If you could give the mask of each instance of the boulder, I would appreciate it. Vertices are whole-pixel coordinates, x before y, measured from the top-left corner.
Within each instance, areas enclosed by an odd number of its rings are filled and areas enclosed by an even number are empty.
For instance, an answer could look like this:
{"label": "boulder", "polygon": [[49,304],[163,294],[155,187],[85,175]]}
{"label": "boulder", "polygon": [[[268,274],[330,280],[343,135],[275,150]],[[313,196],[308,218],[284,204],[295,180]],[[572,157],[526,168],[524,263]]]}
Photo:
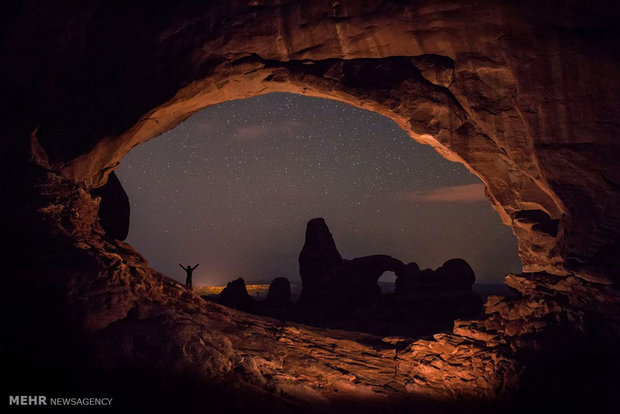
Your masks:
{"label": "boulder", "polygon": [[266,300],[266,303],[271,306],[288,306],[292,304],[291,297],[291,285],[288,279],[283,277],[278,277],[273,280],[270,284]]}
{"label": "boulder", "polygon": [[248,312],[253,312],[255,308],[255,300],[248,294],[245,283],[244,278],[238,278],[233,281],[228,282],[226,287],[222,291],[218,297],[217,302],[223,305]]}
{"label": "boulder", "polygon": [[469,290],[470,292],[472,286],[475,281],[475,275],[473,270],[469,264],[464,260],[459,258],[455,258],[447,261],[435,271],[435,276],[446,289],[453,290]]}

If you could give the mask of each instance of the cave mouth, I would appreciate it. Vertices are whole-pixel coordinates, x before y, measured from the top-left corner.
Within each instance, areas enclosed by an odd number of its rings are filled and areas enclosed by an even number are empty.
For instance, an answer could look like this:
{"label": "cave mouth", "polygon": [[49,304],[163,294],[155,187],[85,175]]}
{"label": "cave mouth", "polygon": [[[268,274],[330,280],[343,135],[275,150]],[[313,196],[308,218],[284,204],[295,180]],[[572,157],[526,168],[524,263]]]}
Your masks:
{"label": "cave mouth", "polygon": [[[417,142],[431,145],[443,158],[463,164],[483,181],[486,195],[504,224],[511,225],[519,243],[519,255],[526,271],[562,268],[562,262],[549,260],[559,254],[554,248],[559,237],[563,236],[561,222],[556,235],[538,231],[537,219],[549,217],[555,221],[559,215],[557,205],[540,181],[532,181],[501,146],[481,129],[447,88],[450,79],[455,76],[452,60],[428,56],[423,59],[430,69],[421,72],[418,59],[399,57],[376,59],[327,60],[310,62],[265,62],[259,57],[253,56],[234,63],[212,67],[206,78],[186,84],[169,100],[149,110],[131,127],[124,126],[119,135],[97,141],[90,150],[60,166],[50,163],[45,153],[45,138],[39,144],[36,132],[31,135],[33,158],[42,167],[56,171],[76,187],[74,195],[66,201],[74,204],[83,188],[104,187],[110,173],[131,149],[173,128],[201,109],[223,102],[275,92],[286,92],[313,97],[332,99],[381,114],[392,120]],[[234,365],[243,371],[254,369],[237,360],[236,349],[246,349],[247,335],[252,336],[266,348],[249,351],[257,361],[279,357],[272,353],[281,351],[299,353],[286,344],[295,344],[306,348],[306,341],[338,341],[327,334],[291,326],[274,328],[270,319],[252,319],[246,314],[228,313],[187,292],[183,287],[155,271],[129,245],[119,241],[100,244],[98,222],[81,222],[91,217],[92,201],[75,206],[86,210],[77,215],[51,219],[50,222],[75,223],[77,235],[93,243],[103,262],[113,264],[103,272],[110,275],[104,291],[112,295],[127,291],[120,301],[91,302],[84,316],[85,324],[91,332],[114,324],[114,334],[103,331],[101,344],[96,344],[97,356],[123,351],[117,348],[135,340],[124,334],[139,326],[136,336],[152,337],[153,328],[143,328],[160,310],[170,322],[164,329],[157,323],[157,337],[168,344],[162,352],[178,345],[201,355],[193,356],[166,354],[166,363],[192,365],[192,361],[208,359],[208,354],[224,352],[227,356],[221,360],[209,360],[209,373],[220,373]],[[381,349],[398,353],[400,349],[414,350],[411,367],[420,364],[419,355],[435,355],[435,341],[469,351],[453,355],[457,364],[478,364],[478,357],[493,366],[481,373],[472,368],[483,383],[479,388],[458,379],[448,385],[443,375],[416,373],[416,377],[424,376],[423,383],[398,370],[399,389],[423,393],[456,388],[461,395],[480,395],[497,389],[514,371],[512,357],[485,343],[475,343],[479,330],[501,329],[484,319],[455,321],[453,333],[443,332],[428,339],[381,340]],[[520,197],[521,192],[537,199],[527,203],[527,210],[542,210],[545,214],[526,214],[521,221],[514,219],[516,213],[525,209]],[[372,349],[373,345],[359,343],[364,348],[362,364],[377,357],[382,365],[387,362]],[[219,339],[195,342],[193,332],[208,332]],[[386,371],[393,372],[401,363],[391,357]],[[526,283],[521,291],[527,295],[527,279],[514,277],[513,285]],[[186,324],[178,324],[176,314],[186,315]],[[95,287],[88,284],[78,288],[87,294]],[[507,183],[520,182],[520,187],[513,191]],[[69,210],[52,210],[46,214],[63,214]],[[329,363],[328,358],[315,360],[321,366]],[[501,301],[493,304],[496,309],[508,305]],[[265,368],[270,372],[282,372],[282,368]],[[346,369],[356,371],[353,361]],[[231,326],[243,327],[240,331],[230,330]],[[386,384],[387,393],[393,393],[393,388]],[[296,364],[305,365],[302,357]],[[158,311],[150,310],[153,302]],[[233,343],[232,352],[227,344]]]}
{"label": "cave mouth", "polygon": [[[6,64],[1,67],[10,104],[4,125],[11,151],[6,170],[15,170],[7,200],[11,266],[3,302],[3,321],[9,342],[10,377],[58,381],[56,374],[71,366],[79,381],[88,379],[78,361],[87,361],[87,371],[124,373],[122,367],[144,366],[144,389],[171,393],[173,380],[188,374],[206,389],[226,373],[238,395],[246,397],[259,389],[263,398],[302,404],[375,393],[389,397],[404,393],[432,394],[456,400],[522,396],[521,391],[534,390],[557,412],[557,405],[587,408],[616,399],[618,322],[618,186],[617,173],[618,55],[613,7],[595,2],[559,6],[527,2],[456,2],[446,7],[427,2],[345,2],[326,11],[326,3],[290,2],[234,2],[223,7],[212,2],[155,3],[147,7],[104,2],[42,8],[36,1],[7,9]],[[483,180],[489,200],[505,225],[513,226],[525,275],[510,275],[506,282],[524,295],[515,300],[495,298],[487,303],[484,318],[456,322],[452,333],[413,342],[393,341],[390,349],[333,341],[326,335],[302,327],[283,326],[205,302],[154,270],[125,242],[104,239],[97,217],[97,204],[87,191],[104,184],[117,164],[131,148],[173,128],[196,111],[214,104],[269,92],[290,92],[339,100],[386,115],[416,140],[433,146],[445,157],[462,163]],[[22,144],[31,137],[32,155]],[[121,388],[134,391],[125,378]]]}
{"label": "cave mouth", "polygon": [[[377,254],[388,254],[406,263],[415,262],[424,268],[438,268],[450,258],[464,258],[475,269],[478,282],[499,292],[505,275],[520,270],[516,239],[489,206],[479,179],[459,164],[445,160],[430,147],[418,144],[394,122],[379,114],[331,100],[281,93],[276,93],[214,105],[200,111],[170,131],[132,150],[121,162],[116,172],[132,203],[128,241],[148,259],[151,266],[181,283],[185,283],[185,272],[177,264],[201,264],[193,273],[193,285],[198,291],[207,293],[239,277],[243,277],[251,294],[262,292],[275,277],[287,277],[293,285],[300,284],[298,258],[306,222],[316,216],[325,217],[336,238],[338,249],[348,258]],[[381,309],[394,306],[394,275],[388,283],[379,284],[386,292]],[[444,317],[441,330],[448,330],[454,317],[472,316],[476,311]],[[418,336],[397,327],[397,332],[382,331],[374,333]],[[427,302],[423,318],[433,319],[432,305]],[[392,314],[404,314],[405,310],[392,309]],[[473,307],[481,311],[480,304],[475,301]],[[247,310],[246,301],[237,307]],[[385,314],[383,320],[396,319]]]}
{"label": "cave mouth", "polygon": [[[444,158],[463,164],[483,181],[486,196],[504,224],[510,226],[519,242],[519,256],[525,272],[547,271],[554,274],[565,274],[564,261],[557,246],[559,241],[566,234],[562,230],[561,209],[544,182],[531,179],[529,171],[522,170],[498,143],[487,135],[463,108],[448,88],[455,75],[454,62],[447,57],[425,55],[414,58],[396,57],[376,59],[326,60],[307,62],[292,61],[288,62],[263,61],[258,55],[243,58],[231,65],[221,65],[214,61],[207,77],[187,85],[179,90],[172,99],[148,111],[133,125],[115,138],[100,141],[91,149],[61,167],[61,174],[91,187],[98,187],[105,183],[109,174],[132,148],[172,129],[201,109],[220,103],[280,92],[338,101],[383,115],[393,121],[417,142],[430,145]],[[520,194],[526,194],[537,201],[523,203]],[[518,189],[512,187],[510,183],[518,183]]]}

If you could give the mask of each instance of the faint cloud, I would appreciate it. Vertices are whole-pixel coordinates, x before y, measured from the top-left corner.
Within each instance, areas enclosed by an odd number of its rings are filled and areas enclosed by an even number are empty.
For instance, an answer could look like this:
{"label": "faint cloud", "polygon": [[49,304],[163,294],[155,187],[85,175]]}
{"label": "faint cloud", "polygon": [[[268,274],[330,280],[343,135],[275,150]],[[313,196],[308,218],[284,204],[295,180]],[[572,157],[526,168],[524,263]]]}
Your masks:
{"label": "faint cloud", "polygon": [[193,130],[200,134],[210,133],[216,129],[212,121],[206,120],[199,118],[198,120],[194,121],[192,117],[193,124],[191,124],[192,130]]}
{"label": "faint cloud", "polygon": [[263,125],[255,125],[251,126],[238,127],[233,133],[233,135],[242,140],[250,140],[263,137],[270,135],[270,131],[271,129]]}
{"label": "faint cloud", "polygon": [[241,141],[256,140],[254,139],[269,138],[277,135],[288,134],[295,132],[303,124],[299,121],[284,121],[280,124],[274,124],[270,125],[258,124],[239,127],[234,130],[232,135]]}
{"label": "faint cloud", "polygon": [[441,187],[436,189],[424,191],[410,192],[401,193],[401,198],[405,200],[421,203],[446,202],[463,203],[470,203],[487,200],[485,193],[483,184],[469,184],[467,185]]}

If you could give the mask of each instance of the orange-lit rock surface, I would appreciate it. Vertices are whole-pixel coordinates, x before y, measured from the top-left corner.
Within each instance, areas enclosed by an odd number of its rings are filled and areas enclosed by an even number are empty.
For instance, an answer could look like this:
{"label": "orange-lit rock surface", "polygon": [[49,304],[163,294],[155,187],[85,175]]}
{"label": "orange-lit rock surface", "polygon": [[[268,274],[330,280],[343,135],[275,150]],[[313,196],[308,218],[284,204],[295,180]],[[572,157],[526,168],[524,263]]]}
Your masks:
{"label": "orange-lit rock surface", "polygon": [[[4,235],[3,248],[8,257],[2,292],[6,370],[29,374],[30,382],[16,381],[12,389],[61,382],[50,379],[63,367],[68,385],[116,373],[142,373],[146,385],[169,391],[187,379],[197,389],[222,387],[231,394],[254,395],[257,403],[293,411],[318,404],[338,408],[341,400],[393,402],[408,395],[494,397],[538,389],[555,396],[578,383],[582,394],[609,396],[616,362],[604,359],[617,344],[620,210],[619,126],[620,96],[618,12],[613,2],[520,2],[518,6],[490,1],[414,2],[253,1],[133,4],[102,1],[67,3],[28,1],[8,6],[3,14],[3,63],[0,69],[7,107],[2,125]],[[131,148],[173,127],[203,107],[228,100],[281,91],[336,99],[390,116],[417,141],[432,145],[445,158],[463,163],[483,180],[491,204],[517,237],[526,275],[510,275],[506,281],[524,295],[522,299],[489,298],[486,317],[456,323],[454,331],[419,340],[357,336],[283,324],[209,304],[153,270],[128,244],[104,239],[91,189],[104,184],[109,173]]]}
{"label": "orange-lit rock surface", "polygon": [[328,2],[236,2],[226,6],[196,4],[116,7],[103,2],[80,7],[28,2],[14,11],[5,44],[10,59],[2,71],[11,80],[15,130],[23,138],[34,130],[61,174],[96,187],[129,149],[171,128],[196,111],[218,102],[278,91],[333,98],[382,113],[396,121],[417,140],[434,146],[446,158],[464,163],[485,182],[490,201],[506,224],[514,226],[526,270],[564,274],[575,271],[592,278],[607,278],[605,269],[618,267],[613,255],[618,235],[618,149],[616,116],[620,110],[618,96],[617,34],[613,30],[613,12],[605,13],[597,2],[579,7],[543,5],[511,6],[488,2],[419,2],[414,5],[391,3]]}

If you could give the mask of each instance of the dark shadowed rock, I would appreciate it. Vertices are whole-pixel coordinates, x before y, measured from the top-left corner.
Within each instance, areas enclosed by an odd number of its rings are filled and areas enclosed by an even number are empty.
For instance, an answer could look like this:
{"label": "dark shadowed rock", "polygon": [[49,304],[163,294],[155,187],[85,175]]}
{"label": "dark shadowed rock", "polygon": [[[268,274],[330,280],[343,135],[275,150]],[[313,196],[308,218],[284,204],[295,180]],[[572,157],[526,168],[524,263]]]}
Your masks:
{"label": "dark shadowed rock", "polygon": [[106,184],[101,187],[92,190],[91,193],[96,196],[101,197],[98,213],[101,225],[106,233],[106,237],[112,239],[124,240],[128,236],[130,215],[130,205],[128,197],[114,171],[108,175],[108,180]]}
{"label": "dark shadowed rock", "polygon": [[226,306],[249,312],[253,311],[255,306],[255,300],[248,294],[245,283],[244,278],[239,278],[233,281],[228,282],[226,287],[222,291],[219,296],[217,301]]}
{"label": "dark shadowed rock", "polygon": [[327,270],[339,264],[343,259],[337,249],[333,238],[323,218],[316,218],[311,220],[307,224],[305,238],[305,242],[299,256],[300,274],[301,279],[304,286],[311,286],[316,283],[320,283],[321,279],[325,277]]}
{"label": "dark shadowed rock", "polygon": [[403,263],[399,260],[386,255],[373,255],[347,260],[343,260],[341,264],[332,270],[334,277],[332,281],[335,295],[336,293],[344,303],[360,306],[368,305],[379,301],[381,296],[381,290],[377,283],[378,279],[387,271],[397,272],[403,267]]}
{"label": "dark shadowed rock", "polygon": [[402,295],[419,291],[437,291],[441,292],[452,291],[471,291],[472,286],[475,281],[475,275],[473,269],[464,259],[456,258],[447,261],[435,271],[428,269],[420,270],[418,265],[413,262],[409,263],[399,272],[397,272],[396,289],[397,294]]}
{"label": "dark shadowed rock", "polygon": [[459,258],[455,258],[447,261],[435,271],[435,277],[441,281],[448,289],[459,290],[471,290],[471,287],[475,281],[475,275],[473,270],[469,264],[464,260]]}
{"label": "dark shadowed rock", "polygon": [[397,275],[395,290],[396,298],[410,310],[424,315],[443,316],[447,318],[474,316],[482,311],[482,300],[476,293],[472,292],[472,286],[475,280],[474,271],[465,260],[457,258],[447,261],[440,267],[434,271],[430,269],[420,270],[417,264],[412,262],[406,265]]}
{"label": "dark shadowed rock", "polygon": [[378,302],[381,296],[381,290],[376,282],[385,271],[399,271],[403,265],[401,261],[385,255],[376,255],[358,258],[351,260],[343,260],[338,251],[332,236],[323,218],[316,218],[308,222],[305,238],[305,242],[299,257],[300,272],[303,288],[298,304],[315,308],[346,310],[353,307],[365,306]]}
{"label": "dark shadowed rock", "polygon": [[410,262],[402,267],[399,272],[395,272],[397,277],[395,284],[395,292],[400,293],[414,290],[414,286],[415,282],[419,277],[420,272],[421,272],[418,264],[414,262]]}
{"label": "dark shadowed rock", "polygon": [[278,277],[273,280],[270,284],[266,300],[266,304],[274,306],[286,306],[291,304],[291,287],[290,283],[288,279],[283,277]]}

